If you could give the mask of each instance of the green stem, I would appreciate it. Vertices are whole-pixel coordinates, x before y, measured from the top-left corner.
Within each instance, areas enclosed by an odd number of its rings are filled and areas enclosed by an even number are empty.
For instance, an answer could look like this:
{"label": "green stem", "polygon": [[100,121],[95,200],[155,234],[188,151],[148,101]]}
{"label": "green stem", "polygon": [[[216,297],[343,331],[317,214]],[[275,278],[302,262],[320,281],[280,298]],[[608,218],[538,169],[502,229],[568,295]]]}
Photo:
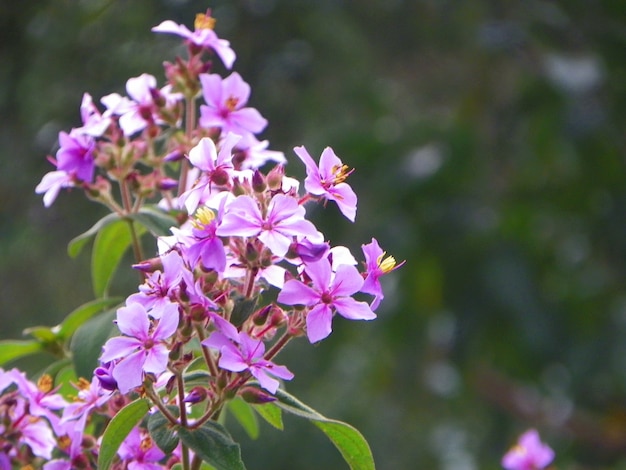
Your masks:
{"label": "green stem", "polygon": [[176,417],[172,415],[165,405],[164,405],[159,396],[155,394],[151,387],[144,386],[145,393],[171,424],[176,425],[179,423]]}
{"label": "green stem", "polygon": [[[209,371],[213,377],[217,377],[219,372],[215,360],[208,347],[201,345],[202,353],[209,370]],[[200,325],[196,325],[195,328],[199,338],[200,342],[207,338],[203,329]]]}

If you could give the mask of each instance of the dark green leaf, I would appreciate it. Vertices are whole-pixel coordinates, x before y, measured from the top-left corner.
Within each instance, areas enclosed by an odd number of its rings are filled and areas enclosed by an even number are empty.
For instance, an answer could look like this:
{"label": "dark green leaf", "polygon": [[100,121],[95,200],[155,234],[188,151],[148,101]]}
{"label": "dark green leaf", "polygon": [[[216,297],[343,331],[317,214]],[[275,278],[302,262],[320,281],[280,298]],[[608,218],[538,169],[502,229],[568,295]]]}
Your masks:
{"label": "dark green leaf", "polygon": [[150,207],[144,207],[140,209],[139,213],[129,215],[129,217],[137,222],[147,229],[154,237],[171,235],[170,228],[173,226],[178,226],[176,219],[166,214],[158,208]]}
{"label": "dark green leaf", "polygon": [[98,364],[98,359],[101,355],[102,347],[106,341],[117,329],[113,321],[115,317],[115,311],[112,310],[95,317],[91,319],[78,328],[72,338],[70,347],[74,365],[78,377],[91,377],[95,368]]}
{"label": "dark green leaf", "polygon": [[204,461],[215,467],[218,470],[245,470],[245,466],[241,458],[240,447],[232,438],[226,429],[221,425],[213,421],[208,421],[197,429],[189,429],[181,427],[178,430],[179,435],[185,445],[191,449]]}
{"label": "dark green leaf", "polygon": [[70,257],[75,258],[82,250],[85,244],[103,228],[112,223],[120,219],[120,217],[116,214],[112,213],[104,217],[94,224],[90,229],[71,240],[68,245],[68,253]]}
{"label": "dark green leaf", "polygon": [[3,365],[13,360],[39,352],[43,350],[43,345],[39,342],[31,340],[22,341],[18,340],[4,340],[0,342],[0,365]]}
{"label": "dark green leaf", "polygon": [[62,339],[68,339],[77,329],[94,315],[100,312],[105,308],[115,305],[121,302],[122,298],[102,298],[86,303],[77,308],[69,314],[59,326],[57,335]]}
{"label": "dark green leaf", "polygon": [[235,418],[241,425],[251,439],[257,439],[259,436],[259,426],[257,418],[250,405],[240,398],[235,398],[228,403],[228,408],[232,413]]}
{"label": "dark green leaf", "polygon": [[[94,291],[96,298],[105,297],[111,279],[125,252],[132,243],[130,224],[129,220],[118,220],[101,229],[96,236],[92,253],[92,278]],[[136,226],[135,229],[137,237],[144,231],[143,227]]]}
{"label": "dark green leaf", "polygon": [[109,423],[104,432],[102,439],[98,461],[98,470],[108,470],[111,466],[118,450],[121,444],[132,430],[148,412],[150,408],[150,402],[146,399],[139,399],[123,407],[113,418]]}
{"label": "dark green leaf", "polygon": [[286,392],[279,389],[275,395],[278,400],[274,403],[285,411],[310,420],[315,425],[324,432],[337,448],[352,470],[375,470],[375,465],[371,451],[367,442],[361,433],[353,427],[340,421],[329,419],[325,417]]}
{"label": "dark green leaf", "polygon": [[253,408],[264,420],[274,427],[280,430],[284,429],[282,418],[282,412],[279,407],[272,403],[267,403],[260,405],[254,405]]}
{"label": "dark green leaf", "polygon": [[[147,425],[150,435],[159,448],[166,454],[171,454],[178,444],[179,440],[176,427],[159,411],[149,416]],[[172,415],[177,416],[179,412],[177,407],[173,406],[167,406]]]}
{"label": "dark green leaf", "polygon": [[242,296],[239,296],[234,299],[234,304],[230,320],[234,325],[238,326],[242,324],[254,311],[256,307],[257,303],[257,298],[248,299]]}

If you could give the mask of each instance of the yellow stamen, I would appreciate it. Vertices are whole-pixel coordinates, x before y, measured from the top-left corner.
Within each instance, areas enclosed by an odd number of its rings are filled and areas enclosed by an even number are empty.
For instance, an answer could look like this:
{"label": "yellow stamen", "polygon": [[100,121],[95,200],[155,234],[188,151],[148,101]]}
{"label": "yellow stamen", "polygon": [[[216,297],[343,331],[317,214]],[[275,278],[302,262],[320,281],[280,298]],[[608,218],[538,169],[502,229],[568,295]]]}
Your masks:
{"label": "yellow stamen", "polygon": [[202,13],[198,13],[195,18],[194,24],[195,30],[204,29],[214,29],[215,24],[216,20],[210,16]]}
{"label": "yellow stamen", "polygon": [[205,226],[210,224],[215,218],[215,214],[209,207],[203,206],[196,211],[195,216],[191,221],[191,222],[196,228],[201,229]]}
{"label": "yellow stamen", "polygon": [[80,378],[79,378],[77,383],[76,384],[77,388],[80,390],[87,390],[89,389],[91,385],[89,381],[82,377]]}
{"label": "yellow stamen", "polygon": [[51,391],[53,387],[53,380],[51,376],[47,374],[45,374],[41,376],[37,382],[37,386],[38,390],[44,393],[47,393]]}
{"label": "yellow stamen", "polygon": [[333,184],[338,184],[343,183],[354,170],[349,168],[347,165],[336,165],[332,167],[332,172],[334,177]]}
{"label": "yellow stamen", "polygon": [[64,450],[69,449],[69,448],[71,444],[71,440],[69,436],[67,435],[63,435],[58,438],[58,444],[60,449]]}
{"label": "yellow stamen", "polygon": [[227,109],[231,112],[233,112],[237,107],[238,101],[239,103],[239,98],[238,98],[231,96],[226,100],[225,104]]}
{"label": "yellow stamen", "polygon": [[383,273],[387,273],[393,270],[396,266],[396,261],[393,256],[389,256],[385,258],[386,252],[383,252],[377,259],[377,264]]}
{"label": "yellow stamen", "polygon": [[143,439],[140,444],[140,449],[144,452],[148,451],[153,446],[152,441],[150,437],[147,437]]}

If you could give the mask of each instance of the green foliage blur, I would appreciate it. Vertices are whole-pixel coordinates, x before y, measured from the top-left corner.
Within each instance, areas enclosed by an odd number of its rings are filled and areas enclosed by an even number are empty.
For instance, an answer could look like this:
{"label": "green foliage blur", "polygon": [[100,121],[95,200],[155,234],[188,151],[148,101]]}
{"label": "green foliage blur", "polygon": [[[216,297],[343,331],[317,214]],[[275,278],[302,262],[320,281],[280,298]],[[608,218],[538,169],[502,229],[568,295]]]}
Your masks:
{"label": "green foliage blur", "polygon": [[[44,157],[55,153],[58,132],[78,125],[81,94],[88,91],[96,100],[111,92],[123,93],[126,80],[147,71],[163,82],[162,62],[183,51],[178,38],[150,33],[150,28],[168,18],[192,26],[195,14],[211,7],[219,36],[230,40],[238,56],[234,67],[252,86],[251,102],[271,123],[263,136],[290,158],[287,173],[303,176],[305,170],[290,149],[303,144],[316,156],[328,145],[356,172],[349,179],[360,200],[356,223],[350,224],[331,203],[314,218],[333,244],[346,244],[360,257],[360,246],[375,236],[386,251],[407,264],[385,278],[386,296],[375,322],[336,321],[332,337],[312,348],[305,340],[292,345],[280,358],[297,376],[287,389],[327,416],[353,423],[369,440],[379,469],[497,469],[502,455],[523,431],[533,425],[557,452],[557,468],[626,469],[626,103],[626,4],[619,0],[584,1],[318,0],[30,0],[0,2],[0,338],[21,338],[24,327],[57,324],[71,309],[92,299],[87,252],[74,261],[65,253],[67,243],[106,213],[77,192],[63,192],[49,210],[33,190],[51,166]],[[287,419],[284,433],[265,426],[257,442],[232,425],[249,469],[345,469],[339,454],[312,425]],[[136,289],[137,278],[128,267],[120,273],[115,295],[128,295]],[[22,365],[36,371],[47,359]]]}

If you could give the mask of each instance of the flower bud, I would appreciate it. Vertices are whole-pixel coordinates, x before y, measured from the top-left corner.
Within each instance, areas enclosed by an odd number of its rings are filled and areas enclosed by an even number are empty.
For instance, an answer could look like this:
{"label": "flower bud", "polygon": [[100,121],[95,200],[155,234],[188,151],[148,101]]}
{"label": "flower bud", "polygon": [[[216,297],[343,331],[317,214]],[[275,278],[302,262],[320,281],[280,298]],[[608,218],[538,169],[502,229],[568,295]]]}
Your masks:
{"label": "flower bud", "polygon": [[264,307],[253,314],[252,319],[255,325],[260,326],[264,325],[267,320],[273,305],[271,304]]}
{"label": "flower bud", "polygon": [[255,192],[260,193],[264,192],[267,187],[267,185],[265,181],[265,178],[261,172],[257,169],[253,174],[252,179],[252,187]]}
{"label": "flower bud", "polygon": [[253,262],[257,260],[259,256],[259,254],[255,247],[252,243],[248,242],[247,242],[246,246],[245,253],[246,260]]}
{"label": "flower bud", "polygon": [[175,361],[181,358],[182,345],[183,346],[181,342],[177,341],[173,346],[171,350],[168,355],[170,361]]}
{"label": "flower bud", "polygon": [[285,173],[284,167],[282,165],[278,165],[271,169],[267,176],[266,181],[267,184],[270,189],[276,191],[282,189],[282,180]]}
{"label": "flower bud", "polygon": [[258,388],[254,387],[244,387],[239,393],[243,400],[248,403],[255,404],[263,404],[271,402],[276,401],[276,398],[268,393]]}
{"label": "flower bud", "polygon": [[207,398],[207,391],[205,387],[200,386],[196,386],[191,390],[183,400],[183,402],[194,404],[199,403],[203,401]]}

